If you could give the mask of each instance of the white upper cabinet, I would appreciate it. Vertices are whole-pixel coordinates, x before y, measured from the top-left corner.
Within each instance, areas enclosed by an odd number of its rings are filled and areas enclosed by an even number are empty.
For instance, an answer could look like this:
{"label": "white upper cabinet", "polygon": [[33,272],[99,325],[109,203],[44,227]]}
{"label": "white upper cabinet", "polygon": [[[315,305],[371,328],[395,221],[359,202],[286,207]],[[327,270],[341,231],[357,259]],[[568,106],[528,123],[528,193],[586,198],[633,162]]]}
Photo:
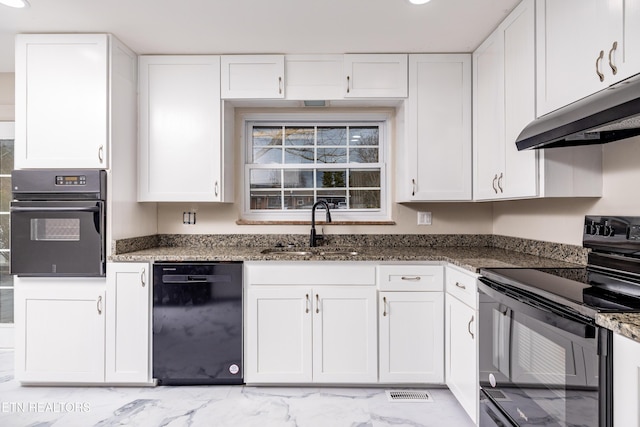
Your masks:
{"label": "white upper cabinet", "polygon": [[221,57],[221,99],[276,99],[285,97],[285,76],[284,55],[226,55]]}
{"label": "white upper cabinet", "polygon": [[537,45],[538,53],[537,76],[538,80],[537,99],[537,115],[541,116],[593,93],[634,74],[640,72],[640,0],[568,0],[562,1],[540,0],[537,7]]}
{"label": "white upper cabinet", "polygon": [[472,175],[471,110],[471,56],[466,54],[426,54],[409,56],[409,97],[406,104],[406,122],[405,139],[400,147],[398,174],[397,191],[399,201],[420,201],[471,200]]}
{"label": "white upper cabinet", "polygon": [[127,80],[129,84],[135,81],[136,55],[108,34],[21,34],[16,36],[16,168],[108,168],[109,143],[113,129],[117,124],[111,113],[111,105],[117,103],[121,84],[115,77]]}
{"label": "white upper cabinet", "polygon": [[406,54],[344,54],[344,70],[345,98],[406,98],[408,94],[408,58]]}
{"label": "white upper cabinet", "polygon": [[330,100],[341,99],[344,97],[343,68],[343,55],[285,55],[285,70],[286,80],[285,89],[286,99],[297,100]]}
{"label": "white upper cabinet", "polygon": [[535,5],[534,0],[523,0],[473,54],[474,63],[473,76],[474,93],[473,108],[474,200],[517,199],[539,197],[596,197],[602,194],[602,146],[556,148],[548,150],[533,150],[517,151],[515,140],[525,126],[535,119],[536,92]]}
{"label": "white upper cabinet", "polygon": [[227,138],[222,137],[222,119],[220,93],[220,56],[195,55],[191,56],[140,56],[139,115],[139,182],[138,201],[229,201],[233,197],[232,180],[223,174],[232,166],[231,158],[233,151]]}

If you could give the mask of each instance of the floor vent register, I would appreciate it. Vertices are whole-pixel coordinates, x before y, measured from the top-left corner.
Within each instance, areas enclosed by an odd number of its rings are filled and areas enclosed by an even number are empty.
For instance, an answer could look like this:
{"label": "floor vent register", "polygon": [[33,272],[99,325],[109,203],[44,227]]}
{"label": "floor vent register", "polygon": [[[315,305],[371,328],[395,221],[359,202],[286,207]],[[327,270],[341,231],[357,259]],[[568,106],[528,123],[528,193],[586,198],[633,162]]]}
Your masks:
{"label": "floor vent register", "polygon": [[394,402],[433,402],[432,396],[431,396],[428,391],[422,390],[386,390],[386,394],[389,401]]}

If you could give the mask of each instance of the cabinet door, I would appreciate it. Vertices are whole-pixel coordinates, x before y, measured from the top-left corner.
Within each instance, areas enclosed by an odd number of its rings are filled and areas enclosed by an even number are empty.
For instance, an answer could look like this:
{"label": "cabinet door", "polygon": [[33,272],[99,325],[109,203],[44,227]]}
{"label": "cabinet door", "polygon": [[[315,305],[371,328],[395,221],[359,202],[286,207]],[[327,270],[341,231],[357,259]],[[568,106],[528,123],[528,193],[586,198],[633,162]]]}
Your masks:
{"label": "cabinet door", "polygon": [[446,318],[445,322],[446,334],[445,352],[447,385],[467,413],[475,423],[478,416],[478,386],[479,382],[478,373],[478,354],[476,338],[477,334],[477,314],[475,310],[466,305],[456,298],[447,293],[446,300]]}
{"label": "cabinet door", "polygon": [[[617,31],[610,35],[609,44],[609,49],[613,50],[612,55],[612,63],[617,68],[617,72],[614,77],[619,80],[632,76],[640,72],[640,0],[610,0],[610,13],[614,18],[609,28]],[[618,14],[622,14],[623,23],[615,26],[615,18],[619,16]],[[613,42],[618,42],[616,50],[613,47]],[[608,71],[612,72],[610,65]],[[623,3],[623,7],[620,7],[620,3]]]}
{"label": "cabinet door", "polygon": [[343,69],[343,55],[285,55],[285,62],[286,83],[285,87],[286,99],[297,100],[327,100],[342,99],[344,87],[343,78],[344,74]]}
{"label": "cabinet door", "polygon": [[495,199],[500,197],[498,184],[504,163],[504,67],[504,36],[502,32],[494,31],[473,54],[473,85],[475,92],[473,104],[474,172],[474,199],[479,200]]}
{"label": "cabinet door", "polygon": [[222,154],[223,146],[221,139],[221,107],[219,78],[220,58],[216,56],[141,56],[139,63],[140,80],[139,101],[140,105],[139,180],[138,201],[221,201]]}
{"label": "cabinet door", "polygon": [[109,88],[108,73],[108,34],[21,34],[16,36],[16,168],[106,168],[109,121],[108,110],[108,92]]}
{"label": "cabinet door", "polygon": [[338,287],[315,288],[313,296],[313,376],[314,382],[345,383],[371,383],[377,381],[377,342],[376,319],[376,290],[372,287]]}
{"label": "cabinet door", "polygon": [[515,198],[534,197],[538,195],[538,165],[537,150],[518,151],[515,142],[521,131],[532,121],[536,118],[535,111],[535,2],[531,0],[524,0],[509,16],[500,27],[504,40],[504,130],[505,134],[504,159],[505,164],[500,173],[505,173],[503,178],[498,184],[501,198]]}
{"label": "cabinet door", "polygon": [[259,286],[249,287],[245,331],[245,382],[249,384],[254,383],[308,383],[312,381],[312,316],[311,289],[295,287]]}
{"label": "cabinet door", "polygon": [[284,98],[284,55],[234,55],[221,57],[221,95],[223,99],[262,98]]}
{"label": "cabinet door", "polygon": [[619,426],[636,426],[640,425],[640,343],[631,339],[617,334],[613,334],[613,392],[614,396],[613,407],[614,425]]}
{"label": "cabinet door", "polygon": [[408,194],[407,200],[418,201],[441,200],[471,200],[471,150],[471,55],[409,55],[409,94],[407,116],[407,147],[402,159],[407,174],[403,182],[399,182],[398,194]]}
{"label": "cabinet door", "polygon": [[106,311],[107,315],[106,332],[106,361],[105,378],[106,382],[125,383],[147,383],[151,381],[150,358],[150,327],[151,285],[149,281],[149,263],[109,263],[107,267],[107,298]]}
{"label": "cabinet door", "polygon": [[30,279],[16,278],[15,289],[16,310],[15,315],[16,337],[16,379],[21,382],[90,383],[104,382],[105,342],[105,288],[103,279]]}
{"label": "cabinet door", "polygon": [[408,94],[408,80],[407,54],[346,54],[344,58],[345,81],[346,87],[344,96],[348,98],[406,98]]}
{"label": "cabinet door", "polygon": [[444,382],[443,292],[381,292],[379,298],[379,315],[380,341],[379,345],[380,355],[380,381],[392,383],[440,383]]}
{"label": "cabinet door", "polygon": [[[606,68],[608,63],[607,53],[610,48],[607,35],[608,29],[608,0],[568,0],[562,1],[544,0],[538,2],[536,31],[537,45],[537,116],[541,116],[595,92],[612,83]],[[606,72],[608,81],[601,81],[597,72],[603,73],[603,80]],[[601,52],[603,57],[598,61]]]}

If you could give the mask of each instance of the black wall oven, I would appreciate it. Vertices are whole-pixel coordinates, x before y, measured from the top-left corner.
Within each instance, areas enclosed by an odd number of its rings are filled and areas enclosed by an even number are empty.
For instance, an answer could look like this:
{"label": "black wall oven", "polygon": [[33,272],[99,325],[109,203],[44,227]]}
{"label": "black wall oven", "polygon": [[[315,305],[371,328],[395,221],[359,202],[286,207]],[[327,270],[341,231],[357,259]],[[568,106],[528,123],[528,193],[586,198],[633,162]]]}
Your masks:
{"label": "black wall oven", "polygon": [[12,254],[11,263],[11,271],[13,275],[46,277],[65,276],[76,276],[83,277],[104,276],[106,268],[106,172],[102,170],[41,170],[16,170],[12,172],[11,235]]}
{"label": "black wall oven", "polygon": [[613,425],[613,357],[612,332],[595,324],[596,313],[605,312],[640,312],[640,217],[604,217],[586,216],[583,245],[591,249],[587,267],[551,269],[511,268],[482,269],[478,285],[479,305],[480,426],[588,426],[609,427]]}

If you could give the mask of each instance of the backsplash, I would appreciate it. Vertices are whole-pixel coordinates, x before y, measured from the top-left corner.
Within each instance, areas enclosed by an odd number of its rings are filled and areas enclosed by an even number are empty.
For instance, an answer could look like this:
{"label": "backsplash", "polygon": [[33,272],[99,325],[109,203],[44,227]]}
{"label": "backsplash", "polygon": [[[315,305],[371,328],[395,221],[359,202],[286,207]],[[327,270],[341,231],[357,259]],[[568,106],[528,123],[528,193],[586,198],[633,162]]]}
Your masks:
{"label": "backsplash", "polygon": [[[347,247],[492,247],[574,263],[586,265],[588,250],[579,246],[505,236],[478,234],[432,234],[428,235],[412,234],[383,234],[381,235],[328,235],[326,244],[330,246]],[[309,236],[300,234],[264,235],[230,234],[218,235],[162,234],[118,240],[113,243],[114,255],[122,254],[157,247],[271,247],[292,245],[298,247],[305,247],[309,245]]]}

